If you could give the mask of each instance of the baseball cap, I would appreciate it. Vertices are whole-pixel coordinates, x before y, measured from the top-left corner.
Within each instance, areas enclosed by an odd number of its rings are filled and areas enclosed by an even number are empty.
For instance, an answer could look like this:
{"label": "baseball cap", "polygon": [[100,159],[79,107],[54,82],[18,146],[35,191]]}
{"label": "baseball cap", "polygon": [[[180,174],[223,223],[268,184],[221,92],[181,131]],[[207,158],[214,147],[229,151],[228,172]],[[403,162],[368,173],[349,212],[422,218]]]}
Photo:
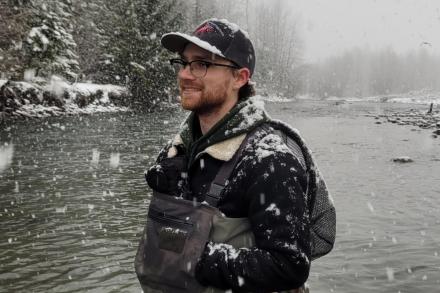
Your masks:
{"label": "baseball cap", "polygon": [[251,77],[255,68],[255,53],[253,45],[246,32],[239,28],[239,26],[224,19],[211,18],[203,22],[190,34],[175,32],[164,34],[161,39],[162,46],[172,52],[182,53],[188,43],[192,43],[208,51],[233,62],[241,67],[249,69]]}

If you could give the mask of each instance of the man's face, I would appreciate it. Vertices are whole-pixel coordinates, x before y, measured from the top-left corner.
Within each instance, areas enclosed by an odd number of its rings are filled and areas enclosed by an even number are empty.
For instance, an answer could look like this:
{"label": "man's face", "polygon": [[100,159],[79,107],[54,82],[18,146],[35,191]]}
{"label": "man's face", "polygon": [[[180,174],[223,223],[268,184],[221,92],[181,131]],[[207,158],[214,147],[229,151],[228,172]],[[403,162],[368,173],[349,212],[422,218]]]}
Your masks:
{"label": "man's face", "polygon": [[[205,76],[200,78],[195,77],[190,71],[189,65],[179,71],[178,76],[179,87],[181,99],[181,104],[184,109],[196,112],[198,114],[204,114],[212,112],[220,108],[229,99],[233,98],[233,84],[234,76],[230,68],[219,66],[209,66]],[[230,65],[232,63],[192,44],[188,44],[181,56],[185,61],[190,62],[196,60],[208,61],[217,63]]]}

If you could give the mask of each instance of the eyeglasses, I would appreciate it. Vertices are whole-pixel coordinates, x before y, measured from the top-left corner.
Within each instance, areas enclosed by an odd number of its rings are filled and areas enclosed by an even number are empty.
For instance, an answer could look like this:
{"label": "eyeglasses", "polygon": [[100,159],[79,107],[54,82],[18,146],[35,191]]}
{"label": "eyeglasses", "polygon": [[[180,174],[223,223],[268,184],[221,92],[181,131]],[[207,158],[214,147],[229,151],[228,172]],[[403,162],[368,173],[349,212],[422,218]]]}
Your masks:
{"label": "eyeglasses", "polygon": [[236,69],[240,69],[240,67],[236,65],[231,65],[215,63],[207,61],[199,60],[195,60],[188,62],[182,59],[178,58],[174,59],[169,59],[170,63],[173,67],[176,73],[183,69],[188,65],[189,65],[190,71],[193,76],[197,78],[203,78],[207,73],[208,68],[211,66],[219,66],[231,68]]}

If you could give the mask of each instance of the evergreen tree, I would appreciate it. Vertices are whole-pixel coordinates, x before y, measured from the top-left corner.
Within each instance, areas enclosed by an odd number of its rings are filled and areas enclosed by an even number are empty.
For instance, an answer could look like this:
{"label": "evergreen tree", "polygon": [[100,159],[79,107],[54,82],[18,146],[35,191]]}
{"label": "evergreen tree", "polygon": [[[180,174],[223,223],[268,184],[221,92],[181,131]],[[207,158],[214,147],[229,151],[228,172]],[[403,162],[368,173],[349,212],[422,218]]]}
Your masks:
{"label": "evergreen tree", "polygon": [[31,13],[29,2],[29,0],[0,0],[0,73],[3,77],[18,80],[23,78],[24,64],[23,41],[26,37],[29,30],[28,24],[26,20],[30,17]]}
{"label": "evergreen tree", "polygon": [[75,52],[76,48],[76,44],[73,39],[71,32],[73,28],[72,19],[72,4],[70,0],[47,1],[45,0],[31,0],[32,12],[32,16],[29,20],[29,24],[30,30],[24,44],[26,59],[25,66],[36,69],[37,75],[47,77],[53,74],[58,74],[71,79],[75,78],[79,69],[78,58]]}
{"label": "evergreen tree", "polygon": [[126,84],[134,99],[130,102],[138,108],[142,107],[151,108],[160,101],[169,98],[171,89],[175,82],[175,76],[168,64],[170,54],[160,46],[160,35],[176,28],[181,20],[180,14],[176,8],[174,0],[122,0],[118,1],[112,0],[106,3],[106,7],[108,19],[100,22],[100,27],[107,32],[103,57],[100,67],[100,71],[106,74],[103,81],[113,83]]}
{"label": "evergreen tree", "polygon": [[102,74],[98,69],[98,64],[103,53],[105,37],[105,31],[98,24],[107,22],[106,18],[108,18],[108,10],[105,9],[106,0],[72,0],[75,20],[74,19],[75,27],[71,34],[77,46],[78,59],[80,70],[79,80],[91,80],[98,81],[102,78]]}

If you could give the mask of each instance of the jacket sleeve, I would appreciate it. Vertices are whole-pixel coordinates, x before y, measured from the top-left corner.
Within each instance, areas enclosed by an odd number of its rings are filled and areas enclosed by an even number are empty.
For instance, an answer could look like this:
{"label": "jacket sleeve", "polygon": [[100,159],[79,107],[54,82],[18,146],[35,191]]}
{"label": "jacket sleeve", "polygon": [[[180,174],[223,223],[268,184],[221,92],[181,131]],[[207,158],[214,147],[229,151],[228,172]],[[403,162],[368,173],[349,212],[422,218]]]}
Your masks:
{"label": "jacket sleeve", "polygon": [[307,200],[304,190],[307,185],[306,174],[296,157],[289,152],[282,152],[266,156],[257,163],[254,158],[245,164],[244,171],[249,172],[249,184],[245,194],[248,207],[248,215],[255,238],[256,246],[251,248],[235,248],[227,244],[209,242],[206,247],[196,268],[196,277],[200,283],[206,286],[213,286],[223,289],[231,289],[235,292],[272,292],[297,288],[304,284],[308,277],[310,266],[310,250],[309,213],[306,204]]}

